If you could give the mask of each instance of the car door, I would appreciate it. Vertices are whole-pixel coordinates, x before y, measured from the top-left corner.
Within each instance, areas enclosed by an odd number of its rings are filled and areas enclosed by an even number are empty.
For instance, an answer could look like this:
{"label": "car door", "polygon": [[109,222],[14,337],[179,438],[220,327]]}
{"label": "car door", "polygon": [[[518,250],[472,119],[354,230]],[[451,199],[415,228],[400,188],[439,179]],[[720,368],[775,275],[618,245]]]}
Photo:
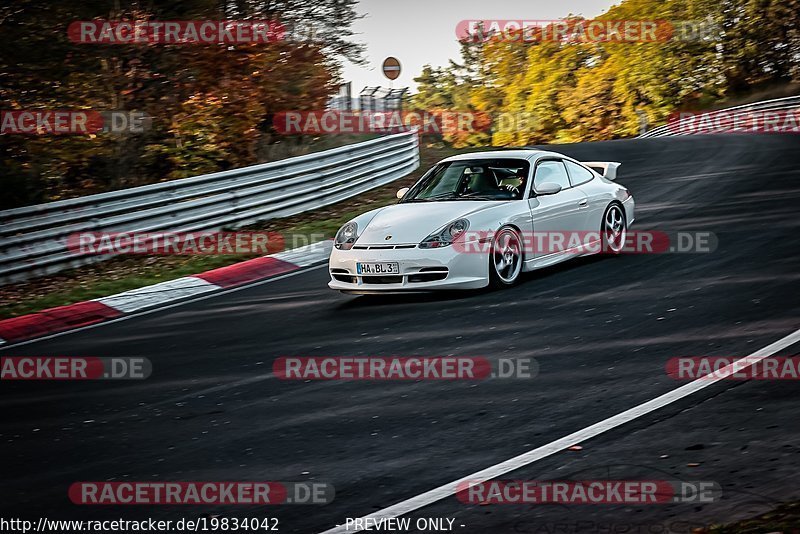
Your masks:
{"label": "car door", "polygon": [[[565,166],[561,159],[540,159],[535,167],[531,193],[528,201],[533,223],[532,255],[527,256],[532,260],[540,260],[547,256],[552,256],[555,261],[578,254],[578,251],[568,251],[570,238],[581,235],[586,228],[588,200],[586,194],[578,188],[571,186]],[[536,186],[546,182],[553,182],[562,186],[562,190],[556,194],[542,195],[536,193]]]}
{"label": "car door", "polygon": [[602,218],[605,209],[609,202],[607,188],[603,187],[598,187],[600,181],[593,172],[579,164],[565,159],[564,162],[567,169],[572,186],[577,188],[587,195],[588,204],[586,226],[586,230],[592,232],[599,231]]}

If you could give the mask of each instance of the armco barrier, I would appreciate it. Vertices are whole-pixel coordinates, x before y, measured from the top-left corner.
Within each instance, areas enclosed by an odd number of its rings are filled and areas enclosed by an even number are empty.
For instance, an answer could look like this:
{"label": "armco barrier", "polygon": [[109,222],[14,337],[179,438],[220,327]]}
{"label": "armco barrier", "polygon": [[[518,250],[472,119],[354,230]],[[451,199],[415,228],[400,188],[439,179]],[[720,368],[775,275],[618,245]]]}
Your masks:
{"label": "armco barrier", "polygon": [[406,176],[419,166],[418,136],[415,130],[321,152],[243,168],[61,201],[8,210],[0,212],[0,285],[22,280],[103,259],[110,256],[78,256],[67,250],[67,236],[74,232],[86,231],[129,232],[154,232],[161,231],[184,232],[238,227],[258,221],[297,214],[341,201]]}
{"label": "armco barrier", "polygon": [[[710,129],[705,127],[700,131],[695,132],[690,129],[686,132],[680,125],[685,124],[692,124],[686,121],[676,121],[670,124],[660,126],[642,134],[637,138],[647,138],[667,136],[688,135],[695,133],[714,133],[714,127],[719,131],[731,131],[736,127],[733,117],[735,113],[738,122],[747,122],[748,113],[760,114],[767,112],[780,112],[796,110],[800,109],[800,96],[793,96],[716,110],[712,110],[702,114],[711,120],[707,122],[714,126]],[[696,116],[688,120],[697,120]]]}

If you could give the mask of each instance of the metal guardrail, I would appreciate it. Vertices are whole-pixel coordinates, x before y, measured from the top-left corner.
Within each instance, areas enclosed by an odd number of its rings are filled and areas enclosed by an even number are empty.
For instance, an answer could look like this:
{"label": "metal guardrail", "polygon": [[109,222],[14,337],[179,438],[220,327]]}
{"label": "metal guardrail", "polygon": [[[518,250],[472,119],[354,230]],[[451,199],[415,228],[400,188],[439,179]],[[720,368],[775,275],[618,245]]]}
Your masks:
{"label": "metal guardrail", "polygon": [[[666,125],[660,126],[638,136],[637,138],[647,138],[667,136],[689,135],[697,133],[712,133],[724,131],[734,131],[738,127],[753,128],[758,126],[752,122],[763,119],[762,113],[786,111],[800,109],[800,96],[792,96],[783,98],[770,100],[711,111],[706,112],[688,119],[675,121]],[[703,128],[689,128],[701,118],[705,120]],[[747,113],[758,114],[749,117],[749,124]]]}
{"label": "metal guardrail", "polygon": [[13,209],[0,212],[0,285],[23,280],[102,260],[110,256],[79,256],[67,249],[67,237],[74,232],[185,232],[239,227],[258,221],[293,215],[339,202],[406,176],[419,166],[418,132],[410,131],[316,153],[248,167],[61,201]]}

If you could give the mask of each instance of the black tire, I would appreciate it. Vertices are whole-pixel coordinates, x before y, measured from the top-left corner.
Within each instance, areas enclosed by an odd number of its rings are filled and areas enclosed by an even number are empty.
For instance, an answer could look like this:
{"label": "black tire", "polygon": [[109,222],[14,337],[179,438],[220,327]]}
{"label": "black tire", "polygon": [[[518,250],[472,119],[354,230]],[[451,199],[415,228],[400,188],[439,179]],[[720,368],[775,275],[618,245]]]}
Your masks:
{"label": "black tire", "polygon": [[489,284],[491,288],[500,289],[510,287],[517,283],[521,272],[524,259],[522,238],[517,230],[508,226],[500,229],[494,236],[488,257],[489,267]]}

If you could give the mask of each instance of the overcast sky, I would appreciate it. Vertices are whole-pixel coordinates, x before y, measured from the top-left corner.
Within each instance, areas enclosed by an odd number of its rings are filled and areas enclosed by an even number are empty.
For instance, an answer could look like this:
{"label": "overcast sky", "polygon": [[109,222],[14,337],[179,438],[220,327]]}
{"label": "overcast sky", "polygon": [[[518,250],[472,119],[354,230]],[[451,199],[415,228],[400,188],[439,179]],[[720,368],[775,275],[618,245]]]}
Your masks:
{"label": "overcast sky", "polygon": [[357,95],[364,86],[380,85],[388,87],[390,82],[382,74],[381,65],[386,56],[396,56],[402,64],[402,76],[393,82],[395,88],[408,86],[415,90],[413,78],[418,76],[425,64],[436,66],[447,65],[449,59],[459,59],[459,48],[456,38],[456,25],[460,20],[477,19],[548,20],[561,18],[570,14],[592,17],[600,14],[616,3],[610,0],[565,0],[560,2],[551,0],[360,0],[357,10],[367,17],[356,22],[353,27],[359,41],[366,44],[367,65],[359,68],[349,63],[344,67],[343,80],[353,82],[353,96]]}

